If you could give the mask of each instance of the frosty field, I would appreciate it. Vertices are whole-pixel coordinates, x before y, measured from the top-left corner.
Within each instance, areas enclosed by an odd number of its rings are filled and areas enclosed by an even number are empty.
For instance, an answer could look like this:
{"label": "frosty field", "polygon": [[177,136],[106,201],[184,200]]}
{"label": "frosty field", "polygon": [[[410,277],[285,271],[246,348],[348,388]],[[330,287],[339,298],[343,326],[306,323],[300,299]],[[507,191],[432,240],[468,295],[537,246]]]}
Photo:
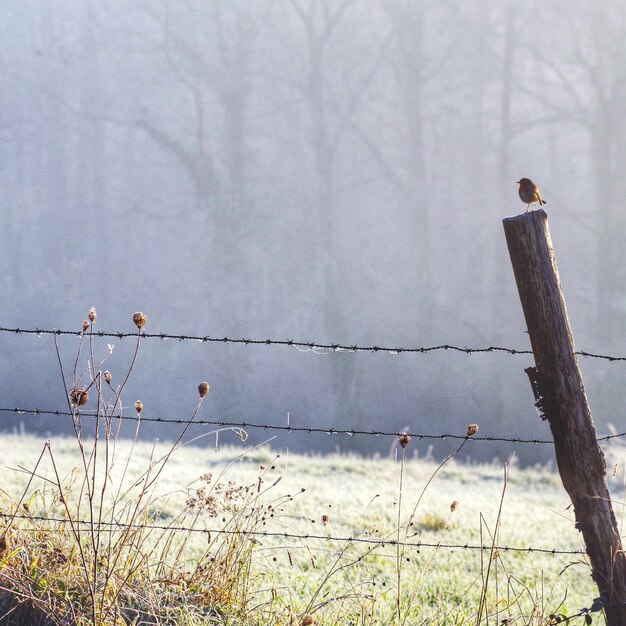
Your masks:
{"label": "frosty field", "polygon": [[[498,547],[563,551],[583,549],[558,475],[548,468],[521,469],[512,464],[504,489],[504,466],[461,464],[452,459],[443,465],[419,458],[421,442],[411,441],[402,467],[398,445],[396,458],[363,458],[349,455],[311,456],[277,453],[267,448],[243,449],[188,446],[176,449],[151,489],[143,524],[212,530],[211,534],[179,530],[166,554],[177,554],[177,569],[199,572],[197,564],[222,527],[251,549],[248,564],[237,576],[246,578],[245,590],[234,591],[228,600],[235,608],[181,613],[177,620],[163,623],[196,624],[474,624],[484,590],[484,608],[480,624],[546,624],[549,613],[573,614],[591,604],[597,593],[583,555],[503,550],[491,551],[493,533]],[[15,521],[17,527],[28,528],[28,515],[59,516],[64,511],[55,492],[52,459],[63,484],[72,484],[63,497],[79,489],[82,462],[75,439],[57,438],[50,441],[23,502],[28,502],[28,514]],[[4,435],[1,475],[5,514],[14,509],[31,477],[25,470],[33,470],[46,442],[29,436]],[[106,494],[124,494],[121,483],[130,491],[147,467],[172,447],[166,443],[152,444],[119,441],[106,484]],[[112,519],[123,523],[129,507],[126,503]],[[232,523],[236,517],[255,520],[255,527]],[[165,551],[157,554],[140,545],[156,561],[166,561]],[[163,541],[163,532],[152,531],[150,536],[155,545]],[[88,512],[83,501],[75,514],[84,518]],[[118,623],[161,623],[127,619]],[[106,495],[101,508],[112,507]],[[594,623],[602,623],[602,617],[594,613]],[[96,465],[101,478],[104,465]],[[498,510],[503,499],[498,528]]]}

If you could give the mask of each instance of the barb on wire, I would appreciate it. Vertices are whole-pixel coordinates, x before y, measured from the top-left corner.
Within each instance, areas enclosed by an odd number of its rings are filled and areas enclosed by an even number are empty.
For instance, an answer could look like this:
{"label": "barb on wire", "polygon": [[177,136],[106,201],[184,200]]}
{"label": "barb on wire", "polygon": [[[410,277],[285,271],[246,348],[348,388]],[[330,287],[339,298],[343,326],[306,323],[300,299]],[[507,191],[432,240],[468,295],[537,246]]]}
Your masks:
{"label": "barb on wire", "polygon": [[538,553],[553,555],[581,555],[586,553],[581,550],[564,550],[547,548],[502,546],[480,545],[465,543],[450,544],[444,543],[431,543],[419,541],[398,542],[398,540],[355,535],[351,537],[262,530],[198,528],[179,525],[127,523],[122,522],[100,521],[92,521],[80,519],[70,519],[66,517],[53,517],[42,515],[0,513],[0,517],[11,520],[16,519],[60,523],[72,523],[76,525],[98,528],[102,527],[109,528],[159,530],[174,532],[202,533],[213,535],[225,534],[230,535],[242,535],[290,539],[334,541],[341,543],[354,543],[384,546],[395,546],[399,543],[408,547],[423,548],[435,548],[489,551],[495,549],[504,552]]}
{"label": "barb on wire", "polygon": [[[220,337],[159,333],[148,333],[140,331],[141,338],[152,339],[186,341],[195,341],[203,343],[219,343],[253,345],[284,346],[307,350],[327,350],[331,352],[361,352],[397,354],[406,353],[417,353],[424,354],[437,351],[450,351],[471,354],[500,352],[512,355],[525,355],[532,354],[532,350],[493,346],[475,348],[444,344],[422,347],[388,347],[375,345],[369,346],[361,346],[354,344],[326,343],[319,343],[315,341],[298,341],[291,339],[281,340]],[[82,336],[83,331],[71,331],[55,329],[29,329],[0,327],[0,332],[19,334],[54,335]],[[88,334],[102,338],[116,338],[137,337],[137,332],[107,332],[90,329]],[[577,350],[576,354],[583,357],[601,359],[611,361],[626,361],[626,357],[599,354]]]}
{"label": "barb on wire", "polygon": [[[289,426],[255,423],[244,421],[210,420],[195,419],[190,425],[200,426],[204,425],[221,427],[252,428],[266,430],[292,432],[300,432],[308,434],[316,433],[330,435],[397,437],[404,434],[415,439],[458,440],[471,439],[475,441],[492,442],[503,442],[527,444],[551,444],[553,440],[516,438],[509,438],[505,437],[449,434],[432,434],[392,431],[329,428],[306,426]],[[0,408],[0,413],[7,413],[58,416],[74,416],[71,412],[59,410],[27,409],[19,407],[13,408]],[[117,415],[112,418],[139,422],[150,422],[170,424],[187,424],[189,419],[181,419],[128,415]],[[92,411],[81,411],[80,416],[94,418],[99,416]]]}

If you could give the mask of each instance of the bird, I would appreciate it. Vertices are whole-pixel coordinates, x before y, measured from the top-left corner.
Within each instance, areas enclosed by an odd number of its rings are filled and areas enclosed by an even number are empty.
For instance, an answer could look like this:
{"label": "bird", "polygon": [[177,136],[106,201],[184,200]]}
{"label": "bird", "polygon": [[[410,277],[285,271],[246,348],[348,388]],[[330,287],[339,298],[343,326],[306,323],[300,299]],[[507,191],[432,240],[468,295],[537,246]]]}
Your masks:
{"label": "bird", "polygon": [[518,191],[520,199],[527,204],[527,212],[531,206],[537,203],[541,205],[548,204],[542,197],[538,188],[533,181],[528,178],[523,178],[516,182],[520,185]]}

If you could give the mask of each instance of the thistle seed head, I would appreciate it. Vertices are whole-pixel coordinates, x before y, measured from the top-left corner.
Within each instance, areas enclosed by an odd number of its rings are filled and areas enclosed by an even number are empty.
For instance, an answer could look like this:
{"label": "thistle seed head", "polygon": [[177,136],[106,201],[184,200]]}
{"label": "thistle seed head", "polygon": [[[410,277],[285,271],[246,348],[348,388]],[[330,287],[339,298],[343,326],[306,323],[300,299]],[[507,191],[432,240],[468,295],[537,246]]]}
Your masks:
{"label": "thistle seed head", "polygon": [[133,321],[135,324],[137,328],[141,330],[145,325],[147,321],[147,316],[142,312],[136,312],[133,316]]}
{"label": "thistle seed head", "polygon": [[411,438],[410,437],[407,433],[403,433],[399,435],[398,440],[399,445],[403,448],[403,449],[407,447],[409,443]]}
{"label": "thistle seed head", "polygon": [[203,383],[202,381],[198,387],[198,391],[201,398],[205,397],[208,393],[210,388],[208,382],[204,381]]}
{"label": "thistle seed head", "polygon": [[87,403],[89,398],[88,391],[84,389],[77,387],[73,387],[70,392],[69,396],[71,404],[75,406],[83,406]]}

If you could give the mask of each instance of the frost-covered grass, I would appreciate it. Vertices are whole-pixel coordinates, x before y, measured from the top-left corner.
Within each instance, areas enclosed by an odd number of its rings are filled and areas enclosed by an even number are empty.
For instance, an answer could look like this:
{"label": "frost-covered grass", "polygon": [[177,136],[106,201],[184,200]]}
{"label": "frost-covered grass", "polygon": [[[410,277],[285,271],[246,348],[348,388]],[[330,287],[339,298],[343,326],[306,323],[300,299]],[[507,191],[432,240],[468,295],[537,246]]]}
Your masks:
{"label": "frost-covered grass", "polygon": [[[495,532],[497,546],[567,550],[582,549],[568,500],[556,474],[545,468],[523,469],[511,466],[505,486],[503,466],[461,464],[452,459],[443,465],[416,457],[418,442],[410,441],[402,464],[398,445],[398,459],[282,454],[267,449],[181,447],[176,449],[144,500],[146,505],[132,517],[133,488],[148,467],[172,449],[172,445],[119,442],[109,471],[102,508],[112,521],[207,529],[212,532],[151,531],[114,544],[112,550],[101,552],[94,567],[109,566],[119,608],[112,611],[118,624],[347,624],[357,625],[475,624],[483,592],[482,624],[546,624],[549,613],[575,614],[597,595],[583,556],[500,550],[493,552],[446,546],[490,546]],[[64,517],[64,503],[59,501],[60,490],[66,500],[81,492],[81,459],[75,439],[54,438],[44,450],[44,441],[28,436],[4,435],[0,484],[5,495],[2,511],[34,519],[16,519],[8,535],[9,547],[0,545],[0,568],[13,574],[0,577],[2,587],[16,586],[32,605],[86,603],[80,592],[82,567],[75,553],[78,543],[94,541],[89,532],[72,538],[67,522],[48,525],[36,516]],[[119,578],[110,563],[116,544],[134,564]],[[33,479],[27,470],[33,470],[43,449],[44,454]],[[85,517],[84,495],[75,510]],[[44,554],[57,552],[61,565]],[[380,545],[358,541],[366,539],[385,540]],[[128,594],[119,592],[124,582],[132,589]],[[300,539],[291,535],[313,535],[320,538]],[[97,461],[100,482],[105,468]],[[124,530],[106,530],[109,536]],[[594,613],[594,624],[603,620]],[[66,575],[76,578],[59,582]]]}

